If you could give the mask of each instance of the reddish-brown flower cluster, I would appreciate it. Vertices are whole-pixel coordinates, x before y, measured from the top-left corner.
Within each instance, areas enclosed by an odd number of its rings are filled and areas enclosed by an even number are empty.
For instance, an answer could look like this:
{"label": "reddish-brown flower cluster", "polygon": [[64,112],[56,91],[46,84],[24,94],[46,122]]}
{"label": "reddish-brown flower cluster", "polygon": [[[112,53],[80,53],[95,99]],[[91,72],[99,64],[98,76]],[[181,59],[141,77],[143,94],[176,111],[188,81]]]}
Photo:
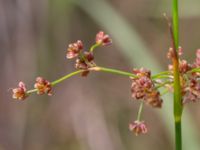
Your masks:
{"label": "reddish-brown flower cluster", "polygon": [[134,121],[134,122],[129,124],[129,130],[135,133],[136,136],[140,134],[146,134],[148,130],[147,129],[146,125],[145,125],[144,121],[139,121],[138,120]]}
{"label": "reddish-brown flower cluster", "polygon": [[[200,100],[200,73],[198,72],[192,72],[185,74],[185,76],[182,76],[183,83],[182,86],[182,92],[184,97],[183,98],[183,103],[193,102],[197,102],[196,101]],[[198,54],[200,51],[198,50],[196,55],[196,57],[197,55],[196,60],[193,65],[192,64],[193,69],[197,69],[198,67],[200,69],[198,64],[199,58],[199,54]]]}
{"label": "reddish-brown flower cluster", "polygon": [[[183,103],[191,102],[195,102],[200,99],[200,84],[199,80],[200,78],[200,74],[197,72],[192,72],[192,69],[196,69],[200,67],[200,49],[198,49],[196,53],[196,58],[194,63],[193,64],[189,64],[186,60],[182,59],[179,60],[179,67],[181,83],[183,99]],[[173,54],[173,50],[174,49],[170,48],[168,54],[167,53],[168,58],[173,59],[174,55]],[[169,67],[168,67],[171,72],[173,72],[173,67],[170,63]],[[183,55],[182,54],[182,48],[179,48],[179,56]]]}
{"label": "reddish-brown flower cluster", "polygon": [[[96,65],[94,61],[94,56],[92,51],[83,51],[83,46],[84,48],[82,41],[78,40],[77,42],[70,44],[69,45],[67,50],[66,57],[67,59],[76,58],[75,68],[84,70],[84,72],[80,75],[85,76],[87,76],[89,72],[89,68],[97,66]],[[96,45],[94,46],[105,46],[111,44],[112,40],[110,39],[109,35],[106,34],[102,31],[101,31],[97,33],[96,38]]]}
{"label": "reddish-brown flower cluster", "polygon": [[[181,74],[183,74],[191,70],[192,69],[192,65],[187,62],[187,61],[183,59],[179,61],[179,70]],[[167,54],[167,58],[169,59],[173,59],[174,57],[174,53],[173,48],[169,48],[169,50]],[[178,54],[180,57],[183,53],[183,50],[180,46],[178,50]],[[171,63],[169,66],[168,64],[168,68],[172,73],[173,71],[173,66]]]}
{"label": "reddish-brown flower cluster", "polygon": [[13,96],[12,95],[13,99],[23,100],[28,96],[26,92],[26,87],[24,83],[23,82],[19,82],[18,87],[13,89],[12,88]]}
{"label": "reddish-brown flower cluster", "polygon": [[195,102],[200,99],[200,83],[194,78],[195,79],[191,79],[189,82],[188,87],[187,85],[184,89],[183,87],[183,94],[184,96],[183,103],[191,102]]}
{"label": "reddish-brown flower cluster", "polygon": [[133,70],[133,72],[137,77],[138,78],[133,78],[132,81],[131,90],[132,94],[132,98],[136,99],[140,99],[144,100],[147,104],[149,104],[154,107],[160,108],[162,106],[162,102],[163,102],[160,96],[160,92],[156,90],[154,83],[151,78],[151,72],[148,70],[141,68],[142,69],[137,69]]}
{"label": "reddish-brown flower cluster", "polygon": [[50,97],[52,94],[52,87],[50,82],[45,79],[41,77],[37,77],[36,80],[36,84],[35,82],[34,86],[37,90],[37,94],[41,94],[39,95],[44,94],[47,93]]}

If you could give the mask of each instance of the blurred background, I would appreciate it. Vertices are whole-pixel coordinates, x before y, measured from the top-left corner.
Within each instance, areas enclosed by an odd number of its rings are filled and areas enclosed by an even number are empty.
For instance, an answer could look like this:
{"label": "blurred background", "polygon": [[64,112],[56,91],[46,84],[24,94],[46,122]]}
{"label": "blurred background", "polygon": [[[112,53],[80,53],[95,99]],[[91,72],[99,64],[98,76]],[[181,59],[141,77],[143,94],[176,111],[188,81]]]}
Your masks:
{"label": "blurred background", "polygon": [[[65,55],[68,44],[79,39],[83,41],[87,49],[92,43],[93,45],[95,36],[98,31],[102,30],[109,34],[113,40],[113,44],[108,47],[100,48],[95,51],[95,60],[98,65],[129,71],[134,67],[142,67],[151,68],[154,74],[167,68],[168,61],[166,58],[166,53],[170,44],[168,30],[166,22],[162,15],[165,11],[171,17],[171,1],[149,0],[30,0],[1,0],[0,3],[0,83],[0,150],[148,150],[168,150],[173,149],[173,137],[174,133],[172,103],[171,95],[165,95],[164,104],[162,109],[153,109],[146,105],[144,109],[143,118],[147,124],[149,130],[148,134],[136,137],[128,128],[128,124],[136,119],[139,103],[132,100],[130,90],[131,80],[120,76],[102,73],[91,73],[86,79],[79,76],[74,77],[61,83],[53,89],[54,94],[50,97],[46,96],[38,96],[34,94],[25,101],[21,102],[12,99],[9,89],[17,86],[18,82],[22,80],[26,83],[29,89],[32,89],[36,76],[42,76],[51,81],[75,70],[73,61],[66,60]],[[196,49],[200,47],[199,41],[200,37],[199,29],[200,23],[200,0],[194,0],[192,1],[182,0],[180,4],[180,37],[180,43],[184,50],[184,57],[190,61],[194,61]],[[200,133],[199,129],[200,125],[200,114],[199,105],[188,104],[185,108],[183,119],[183,141],[185,150],[200,150]]]}

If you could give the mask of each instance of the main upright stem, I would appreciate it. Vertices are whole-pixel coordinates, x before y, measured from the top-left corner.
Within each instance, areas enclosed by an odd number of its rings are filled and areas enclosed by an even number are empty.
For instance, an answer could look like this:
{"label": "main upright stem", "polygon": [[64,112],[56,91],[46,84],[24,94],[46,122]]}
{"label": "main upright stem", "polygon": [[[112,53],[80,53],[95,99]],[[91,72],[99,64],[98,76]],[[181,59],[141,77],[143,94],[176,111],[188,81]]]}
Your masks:
{"label": "main upright stem", "polygon": [[174,35],[175,45],[177,49],[179,45],[179,20],[178,5],[178,0],[173,0],[173,13],[172,11],[173,19],[173,29]]}
{"label": "main upright stem", "polygon": [[174,51],[176,54],[176,56],[173,61],[174,75],[174,113],[175,131],[175,138],[176,150],[182,150],[182,134],[181,126],[182,108],[183,110],[182,101],[181,85],[180,80],[179,63],[179,57],[177,53],[177,51],[179,44],[179,23],[178,6],[178,0],[173,0],[173,28],[174,46]]}
{"label": "main upright stem", "polygon": [[181,120],[176,122],[175,123],[175,138],[176,146],[176,150],[182,150],[182,135],[181,124]]}

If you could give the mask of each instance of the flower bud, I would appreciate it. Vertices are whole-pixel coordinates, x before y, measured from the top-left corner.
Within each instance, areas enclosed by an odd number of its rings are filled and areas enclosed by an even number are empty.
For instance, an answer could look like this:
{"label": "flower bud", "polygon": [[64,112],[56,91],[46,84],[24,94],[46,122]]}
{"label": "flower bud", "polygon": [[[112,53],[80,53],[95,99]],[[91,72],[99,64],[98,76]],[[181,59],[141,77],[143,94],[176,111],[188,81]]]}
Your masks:
{"label": "flower bud", "polygon": [[102,44],[104,46],[111,44],[112,42],[111,37],[110,39],[109,35],[106,34],[102,31],[101,31],[97,33],[96,38],[96,43]]}

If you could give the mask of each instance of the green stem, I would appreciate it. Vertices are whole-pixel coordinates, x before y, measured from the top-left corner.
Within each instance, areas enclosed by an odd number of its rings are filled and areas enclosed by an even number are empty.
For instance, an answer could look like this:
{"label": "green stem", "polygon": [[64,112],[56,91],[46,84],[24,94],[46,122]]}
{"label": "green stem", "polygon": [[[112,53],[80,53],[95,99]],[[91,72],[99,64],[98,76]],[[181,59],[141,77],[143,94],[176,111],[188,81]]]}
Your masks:
{"label": "green stem", "polygon": [[92,47],[91,45],[90,52],[93,52],[95,48],[99,47],[101,44],[102,43],[98,43],[94,44]]}
{"label": "green stem", "polygon": [[79,70],[74,72],[73,72],[62,77],[57,80],[54,81],[50,84],[53,86],[71,77],[78,74],[83,72],[85,70]]}
{"label": "green stem", "polygon": [[94,70],[99,71],[106,72],[110,73],[115,74],[126,76],[136,78],[137,76],[131,73],[119,70],[115,69],[108,68],[102,67],[94,67]]}
{"label": "green stem", "polygon": [[178,6],[178,0],[173,0],[173,36],[172,34],[173,40],[172,38],[173,47],[175,55],[174,59],[173,59],[174,77],[174,112],[175,132],[175,136],[176,150],[182,150],[182,141],[181,126],[182,109],[183,111],[182,101],[181,86],[180,79],[179,64],[179,60],[178,56],[177,51],[179,44],[179,23]]}
{"label": "green stem", "polygon": [[137,121],[141,121],[141,116],[143,108],[143,102],[141,102],[140,105],[137,117]]}
{"label": "green stem", "polygon": [[164,81],[166,82],[161,83],[154,87],[157,89],[158,89],[165,86],[167,84],[172,84],[172,82],[168,81]]}
{"label": "green stem", "polygon": [[37,89],[33,89],[28,91],[27,90],[27,94],[31,94],[32,93],[37,92]]}
{"label": "green stem", "polygon": [[165,77],[169,77],[170,74],[171,76],[171,72],[169,71],[163,71],[165,72],[161,72],[157,74],[152,76],[152,79],[156,79],[164,76]]}
{"label": "green stem", "polygon": [[176,150],[182,150],[182,137],[181,124],[181,120],[176,122],[175,123],[175,136],[176,146]]}
{"label": "green stem", "polygon": [[[121,75],[132,77],[136,78],[137,76],[131,73],[119,70],[109,68],[101,67],[96,67],[98,71],[99,68],[99,71],[108,72]],[[165,78],[171,78],[169,77],[170,73],[169,71],[165,71],[163,72],[162,72],[158,74],[152,76],[152,79]]]}
{"label": "green stem", "polygon": [[187,72],[188,73],[200,72],[200,68],[195,68]]}
{"label": "green stem", "polygon": [[159,76],[155,77],[157,78],[152,77],[153,80],[160,79],[173,79],[173,76],[169,75],[161,75]]}

